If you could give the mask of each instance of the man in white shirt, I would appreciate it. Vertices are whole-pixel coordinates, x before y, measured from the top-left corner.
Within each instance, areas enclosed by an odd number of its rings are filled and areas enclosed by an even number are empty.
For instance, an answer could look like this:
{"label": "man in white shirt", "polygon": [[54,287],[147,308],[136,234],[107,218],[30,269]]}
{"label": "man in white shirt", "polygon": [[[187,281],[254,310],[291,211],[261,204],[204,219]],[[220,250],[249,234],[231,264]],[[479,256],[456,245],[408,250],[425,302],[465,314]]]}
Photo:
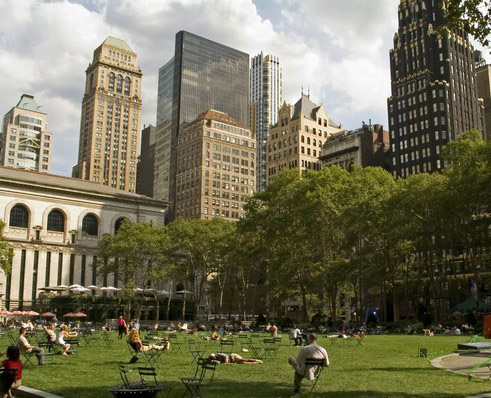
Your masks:
{"label": "man in white shirt", "polygon": [[324,348],[319,346],[316,341],[317,339],[316,334],[312,333],[307,336],[308,345],[301,348],[296,358],[292,357],[289,358],[289,362],[295,370],[294,381],[294,393],[298,393],[300,390],[300,386],[303,378],[310,380],[314,380],[317,367],[315,366],[310,366],[306,369],[305,363],[306,359],[323,359],[323,365],[328,367],[329,363],[328,354]]}
{"label": "man in white shirt", "polygon": [[298,327],[294,326],[294,327],[291,332],[291,336],[294,340],[295,344],[295,346],[301,346],[303,342],[301,332]]}
{"label": "man in white shirt", "polygon": [[38,365],[44,365],[45,358],[44,349],[30,345],[25,337],[26,332],[26,328],[22,327],[21,327],[19,333],[20,331],[18,342],[19,340],[19,345],[22,350],[29,353],[35,353],[38,360]]}

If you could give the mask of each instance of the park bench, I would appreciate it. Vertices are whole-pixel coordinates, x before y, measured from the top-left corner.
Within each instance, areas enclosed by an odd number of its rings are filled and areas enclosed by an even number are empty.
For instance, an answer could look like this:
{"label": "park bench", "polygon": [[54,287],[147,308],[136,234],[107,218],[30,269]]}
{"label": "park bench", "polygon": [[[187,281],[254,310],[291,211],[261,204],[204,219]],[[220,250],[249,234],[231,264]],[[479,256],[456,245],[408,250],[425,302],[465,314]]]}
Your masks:
{"label": "park bench", "polygon": [[190,398],[202,397],[201,392],[201,387],[209,387],[213,381],[214,375],[216,368],[216,364],[210,363],[207,359],[203,358],[198,359],[196,370],[192,378],[181,378],[181,381],[185,387],[186,391],[183,397],[185,397],[189,394]]}

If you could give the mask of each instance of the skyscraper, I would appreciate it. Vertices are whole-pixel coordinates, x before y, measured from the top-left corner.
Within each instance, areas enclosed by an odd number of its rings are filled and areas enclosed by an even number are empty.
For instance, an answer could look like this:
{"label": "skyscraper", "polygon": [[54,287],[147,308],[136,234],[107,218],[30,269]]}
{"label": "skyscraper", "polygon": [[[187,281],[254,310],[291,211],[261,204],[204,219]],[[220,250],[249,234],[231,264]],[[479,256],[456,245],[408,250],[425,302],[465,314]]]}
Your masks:
{"label": "skyscraper", "polygon": [[89,65],[86,71],[86,81],[85,92],[82,103],[82,107],[78,163],[73,169],[72,173],[73,177],[89,180],[130,192],[135,192],[136,185],[137,152],[139,144],[139,134],[142,102],[140,97],[142,72],[136,62],[137,54],[122,40],[109,36],[94,52],[93,61]]}
{"label": "skyscraper", "polygon": [[17,105],[10,110],[4,117],[3,122],[3,132],[2,145],[0,151],[0,164],[3,166],[35,170],[40,172],[49,173],[50,169],[51,151],[51,134],[47,129],[47,117],[46,113],[40,111],[40,108],[31,95],[23,94]]}
{"label": "skyscraper", "polygon": [[394,37],[394,47],[390,52],[392,95],[388,99],[389,128],[391,136],[391,168],[395,177],[404,177],[412,174],[439,170],[444,167],[439,155],[441,149],[448,141],[456,139],[463,132],[473,128],[482,129],[482,108],[477,96],[475,80],[475,70],[472,45],[463,31],[453,31],[441,36],[437,30],[445,22],[445,11],[441,8],[439,0],[401,0],[398,11],[399,21],[399,28]]}
{"label": "skyscraper", "polygon": [[142,130],[141,141],[141,150],[137,167],[137,178],[136,193],[150,197],[153,197],[154,164],[155,160],[155,140],[156,130],[155,126],[149,125]]}
{"label": "skyscraper", "polygon": [[199,218],[206,219],[216,217],[221,217],[232,221],[236,221],[244,216],[244,205],[248,197],[254,193],[256,183],[255,178],[256,140],[251,131],[226,114],[210,109],[199,116],[192,122],[183,127],[178,138],[177,151],[176,206],[176,216],[188,218]]}
{"label": "skyscraper", "polygon": [[256,171],[257,191],[265,190],[266,184],[266,145],[269,135],[269,126],[277,123],[278,119],[278,111],[282,103],[282,71],[279,58],[272,55],[263,56],[263,52],[251,59],[250,82],[249,92],[250,98],[250,126],[252,133],[256,135],[258,153],[258,157],[256,165]]}
{"label": "skyscraper", "polygon": [[214,109],[226,113],[243,125],[247,127],[249,111],[248,107],[249,55],[242,52],[185,31],[176,33],[175,56],[159,70],[159,80],[157,110],[157,125],[155,173],[154,182],[154,197],[169,201],[171,205],[171,218],[175,197],[176,159],[177,138],[184,123],[191,122],[208,109]]}

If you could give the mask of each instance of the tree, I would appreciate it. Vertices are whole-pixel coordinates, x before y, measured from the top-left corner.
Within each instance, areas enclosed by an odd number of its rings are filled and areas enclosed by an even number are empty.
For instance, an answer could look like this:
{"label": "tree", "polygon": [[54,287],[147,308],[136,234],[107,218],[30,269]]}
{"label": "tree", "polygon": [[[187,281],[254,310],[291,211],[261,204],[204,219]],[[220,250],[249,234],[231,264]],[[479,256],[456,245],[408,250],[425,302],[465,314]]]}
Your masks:
{"label": "tree", "polygon": [[489,37],[491,33],[491,0],[443,0],[442,6],[446,11],[446,27],[452,30],[461,29],[475,38],[482,46],[486,47],[490,46]]}
{"label": "tree", "polygon": [[4,222],[0,220],[0,268],[7,274],[11,272],[11,263],[13,256],[13,249],[9,247],[8,242],[3,235],[3,231],[5,226]]}

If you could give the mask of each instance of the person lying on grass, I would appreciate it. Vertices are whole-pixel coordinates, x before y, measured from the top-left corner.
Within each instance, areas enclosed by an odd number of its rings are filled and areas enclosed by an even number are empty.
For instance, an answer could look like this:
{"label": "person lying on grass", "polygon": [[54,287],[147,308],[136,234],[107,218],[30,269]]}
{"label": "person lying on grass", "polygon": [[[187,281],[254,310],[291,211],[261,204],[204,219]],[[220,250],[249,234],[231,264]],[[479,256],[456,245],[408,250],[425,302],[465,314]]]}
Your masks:
{"label": "person lying on grass", "polygon": [[208,356],[208,360],[212,363],[217,364],[223,364],[236,363],[243,364],[241,363],[250,364],[256,364],[263,363],[263,360],[248,358],[244,358],[237,354],[233,353],[229,354],[221,353],[213,353]]}

